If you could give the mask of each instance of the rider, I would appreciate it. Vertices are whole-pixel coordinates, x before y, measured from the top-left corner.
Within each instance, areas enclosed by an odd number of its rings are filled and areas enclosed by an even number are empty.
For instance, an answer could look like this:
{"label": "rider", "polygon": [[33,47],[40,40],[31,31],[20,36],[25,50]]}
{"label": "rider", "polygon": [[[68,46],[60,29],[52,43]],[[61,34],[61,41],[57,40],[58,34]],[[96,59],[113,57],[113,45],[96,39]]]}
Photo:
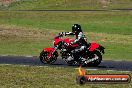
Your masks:
{"label": "rider", "polygon": [[66,36],[67,35],[75,35],[76,37],[76,38],[73,43],[72,41],[71,44],[78,44],[79,46],[72,52],[76,53],[82,51],[88,46],[86,37],[85,37],[84,33],[83,33],[80,25],[78,24],[74,24],[72,27],[72,32],[61,32],[61,34]]}

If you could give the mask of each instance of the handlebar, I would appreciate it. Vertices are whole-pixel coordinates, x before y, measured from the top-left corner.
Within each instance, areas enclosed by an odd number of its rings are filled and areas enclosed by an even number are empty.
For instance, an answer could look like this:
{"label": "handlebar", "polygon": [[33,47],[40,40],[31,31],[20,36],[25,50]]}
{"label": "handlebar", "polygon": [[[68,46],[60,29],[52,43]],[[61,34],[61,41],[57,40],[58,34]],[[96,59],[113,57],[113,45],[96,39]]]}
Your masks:
{"label": "handlebar", "polygon": [[63,35],[59,33],[58,35],[53,38],[59,39],[57,38],[63,37]]}
{"label": "handlebar", "polygon": [[61,33],[58,34],[59,37],[63,37],[63,34]]}
{"label": "handlebar", "polygon": [[60,32],[62,33],[58,33],[58,35],[54,38],[64,37],[62,36],[66,35],[65,32]]}

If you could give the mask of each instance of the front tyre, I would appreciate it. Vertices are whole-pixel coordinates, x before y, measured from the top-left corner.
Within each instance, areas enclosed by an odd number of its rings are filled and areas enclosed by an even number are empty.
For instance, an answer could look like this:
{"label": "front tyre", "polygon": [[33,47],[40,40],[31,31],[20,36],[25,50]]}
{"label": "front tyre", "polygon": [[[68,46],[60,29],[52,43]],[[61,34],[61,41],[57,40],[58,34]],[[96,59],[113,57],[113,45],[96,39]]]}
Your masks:
{"label": "front tyre", "polygon": [[53,55],[49,58],[48,57],[49,53],[47,52],[41,51],[43,52],[41,52],[39,57],[41,62],[43,63],[52,64],[57,60],[57,56],[58,54],[56,50]]}
{"label": "front tyre", "polygon": [[43,51],[40,53],[40,54],[39,58],[42,63],[46,63],[45,59],[47,58],[47,53]]}

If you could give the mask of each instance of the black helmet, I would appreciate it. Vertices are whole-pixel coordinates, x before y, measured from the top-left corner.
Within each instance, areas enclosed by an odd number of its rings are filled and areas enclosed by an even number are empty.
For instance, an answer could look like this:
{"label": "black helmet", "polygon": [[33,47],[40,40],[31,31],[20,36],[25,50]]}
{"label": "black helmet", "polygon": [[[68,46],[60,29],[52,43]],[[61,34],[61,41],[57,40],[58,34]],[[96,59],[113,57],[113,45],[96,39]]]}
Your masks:
{"label": "black helmet", "polygon": [[72,27],[72,32],[76,34],[80,32],[82,32],[81,27],[79,24],[74,24]]}

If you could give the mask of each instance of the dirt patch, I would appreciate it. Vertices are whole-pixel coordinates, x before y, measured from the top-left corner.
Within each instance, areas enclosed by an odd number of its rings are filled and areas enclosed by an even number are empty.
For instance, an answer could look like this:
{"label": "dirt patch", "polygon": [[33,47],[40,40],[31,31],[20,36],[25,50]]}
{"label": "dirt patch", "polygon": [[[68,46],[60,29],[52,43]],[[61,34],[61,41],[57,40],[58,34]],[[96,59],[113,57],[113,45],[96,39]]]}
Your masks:
{"label": "dirt patch", "polygon": [[92,41],[101,42],[111,43],[115,43],[128,44],[132,44],[132,35],[128,35],[114,34],[101,33],[97,33],[89,32],[90,33],[86,33],[87,37]]}
{"label": "dirt patch", "polygon": [[[41,40],[46,42],[50,41],[49,42],[53,41],[53,38],[60,32],[65,31],[63,30],[56,30],[50,29],[52,30],[48,29],[40,29],[42,30],[38,29],[24,28],[19,27],[1,26],[0,27],[0,40],[7,40],[14,41],[12,40],[19,41],[23,41],[21,40],[26,41],[24,40],[28,41],[27,40],[37,41],[41,41]],[[102,42],[117,43],[128,44],[132,44],[132,35],[128,35],[114,34],[101,33],[85,32],[86,38],[87,36],[88,41]],[[71,36],[65,36],[68,37],[73,38],[73,36],[69,37]]]}
{"label": "dirt patch", "polygon": [[26,30],[28,29],[24,29],[18,28],[20,29],[10,28],[0,28],[0,39],[5,40],[6,39],[10,40],[8,39],[37,39],[41,40],[52,39],[55,35],[57,32],[53,31],[46,30],[42,31],[44,30],[32,30],[30,29]]}
{"label": "dirt patch", "polygon": [[102,7],[106,7],[110,4],[111,0],[100,0],[100,2],[102,5]]}
{"label": "dirt patch", "polygon": [[0,0],[0,6],[3,6],[8,7],[11,3],[15,1],[16,0]]}
{"label": "dirt patch", "polygon": [[112,1],[110,0],[100,0],[101,3],[105,5],[110,3]]}

